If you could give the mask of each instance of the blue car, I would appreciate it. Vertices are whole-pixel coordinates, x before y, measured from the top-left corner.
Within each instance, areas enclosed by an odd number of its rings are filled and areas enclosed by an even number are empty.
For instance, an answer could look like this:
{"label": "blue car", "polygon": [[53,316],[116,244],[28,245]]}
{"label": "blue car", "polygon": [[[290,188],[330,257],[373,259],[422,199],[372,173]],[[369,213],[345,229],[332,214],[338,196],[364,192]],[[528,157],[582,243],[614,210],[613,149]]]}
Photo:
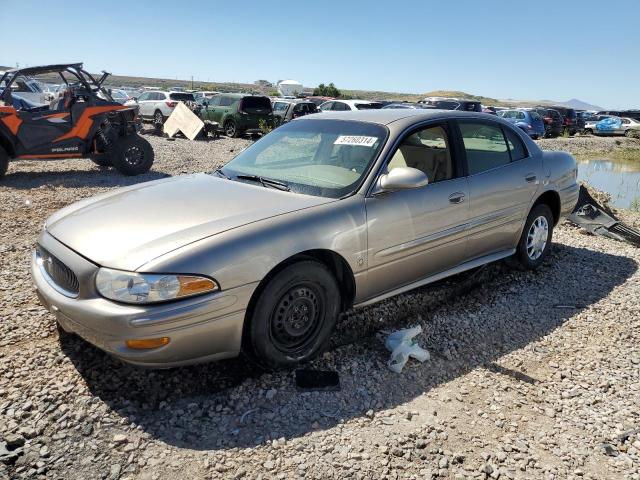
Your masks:
{"label": "blue car", "polygon": [[499,116],[514,124],[528,134],[531,138],[536,139],[544,136],[545,132],[544,119],[536,112],[531,110],[519,109],[514,109],[512,110],[505,110],[498,112],[498,116]]}

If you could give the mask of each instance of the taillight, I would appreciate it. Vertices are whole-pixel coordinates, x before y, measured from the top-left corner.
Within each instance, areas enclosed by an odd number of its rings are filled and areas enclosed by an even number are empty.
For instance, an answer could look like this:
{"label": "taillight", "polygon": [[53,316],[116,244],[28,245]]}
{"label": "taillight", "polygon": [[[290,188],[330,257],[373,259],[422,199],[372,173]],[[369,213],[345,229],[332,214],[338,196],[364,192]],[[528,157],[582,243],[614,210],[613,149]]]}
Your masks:
{"label": "taillight", "polygon": [[165,102],[168,107],[172,108],[176,107],[178,102],[174,101],[168,101],[166,102]]}

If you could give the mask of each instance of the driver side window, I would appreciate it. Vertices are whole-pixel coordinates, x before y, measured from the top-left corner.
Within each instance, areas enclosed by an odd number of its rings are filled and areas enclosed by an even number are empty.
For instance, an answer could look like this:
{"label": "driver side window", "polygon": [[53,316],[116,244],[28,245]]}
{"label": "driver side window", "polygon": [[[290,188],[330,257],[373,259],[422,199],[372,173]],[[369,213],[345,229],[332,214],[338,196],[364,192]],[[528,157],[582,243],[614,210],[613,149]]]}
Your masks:
{"label": "driver side window", "polygon": [[387,167],[388,171],[401,167],[411,167],[423,171],[427,176],[430,183],[448,180],[454,178],[454,167],[452,158],[449,138],[444,125],[435,125],[417,131],[405,137],[391,158]]}

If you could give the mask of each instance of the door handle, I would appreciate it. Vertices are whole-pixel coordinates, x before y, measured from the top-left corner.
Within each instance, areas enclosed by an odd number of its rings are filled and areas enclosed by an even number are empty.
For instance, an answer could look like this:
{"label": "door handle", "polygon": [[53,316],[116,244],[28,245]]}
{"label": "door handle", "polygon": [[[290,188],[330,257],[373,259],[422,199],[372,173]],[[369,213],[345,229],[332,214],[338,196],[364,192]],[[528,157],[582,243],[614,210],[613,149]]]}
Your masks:
{"label": "door handle", "polygon": [[452,194],[448,197],[450,203],[455,204],[459,204],[463,202],[465,197],[464,193],[458,192],[457,192]]}
{"label": "door handle", "polygon": [[532,183],[536,181],[537,177],[536,175],[531,173],[532,174],[528,174],[525,176],[525,180],[529,183]]}

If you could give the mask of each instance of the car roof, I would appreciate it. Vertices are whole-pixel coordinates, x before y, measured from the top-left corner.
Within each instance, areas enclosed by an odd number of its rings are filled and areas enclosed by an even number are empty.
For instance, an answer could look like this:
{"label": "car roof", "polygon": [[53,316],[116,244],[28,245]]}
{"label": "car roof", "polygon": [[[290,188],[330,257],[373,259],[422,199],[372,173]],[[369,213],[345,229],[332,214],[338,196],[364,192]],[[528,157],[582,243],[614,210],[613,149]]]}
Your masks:
{"label": "car roof", "polygon": [[326,111],[321,113],[306,117],[315,119],[330,120],[360,121],[385,125],[400,121],[406,121],[406,123],[413,123],[425,120],[433,119],[466,118],[475,118],[488,119],[502,123],[508,124],[508,122],[496,118],[496,116],[479,112],[470,112],[454,110],[428,109],[371,109],[369,110],[335,111]]}

